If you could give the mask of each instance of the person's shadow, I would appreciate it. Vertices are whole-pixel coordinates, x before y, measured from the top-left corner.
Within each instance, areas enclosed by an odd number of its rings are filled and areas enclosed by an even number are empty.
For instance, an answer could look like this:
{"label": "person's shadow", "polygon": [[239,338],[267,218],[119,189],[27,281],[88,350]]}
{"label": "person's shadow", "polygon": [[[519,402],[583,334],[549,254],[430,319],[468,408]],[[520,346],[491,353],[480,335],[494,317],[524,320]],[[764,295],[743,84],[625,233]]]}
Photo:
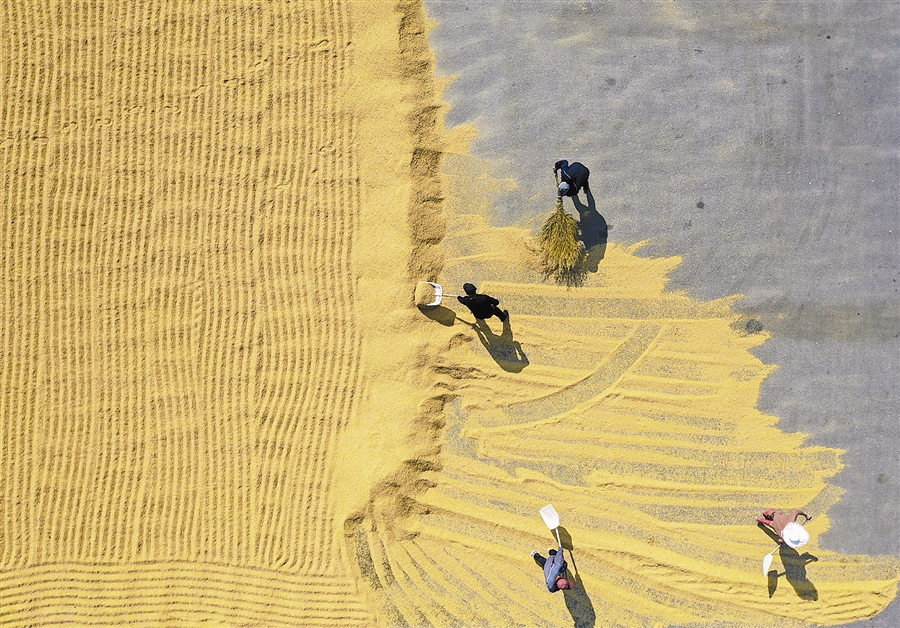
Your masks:
{"label": "person's shadow", "polygon": [[608,225],[603,216],[597,211],[595,200],[589,188],[585,187],[584,191],[587,199],[587,205],[582,204],[577,195],[571,197],[579,216],[579,223],[581,234],[581,239],[587,253],[586,259],[583,264],[586,271],[597,272],[600,262],[604,257],[608,239]]}
{"label": "person's shadow", "polygon": [[[816,587],[807,577],[806,568],[807,564],[818,561],[817,557],[807,552],[801,555],[794,548],[782,543],[779,547],[779,556],[785,569],[784,573],[778,573],[777,569],[771,569],[768,573],[768,591],[770,599],[774,595],[779,577],[783,575],[801,599],[814,601],[818,600],[818,593]],[[778,536],[768,527],[758,523],[758,526],[777,542]]]}
{"label": "person's shadow", "polygon": [[521,344],[513,339],[509,316],[503,323],[503,329],[501,335],[496,335],[484,320],[476,319],[476,323],[471,325],[477,336],[493,359],[504,371],[517,373],[521,372],[530,362],[522,349]]}
{"label": "person's shadow", "polygon": [[782,545],[779,550],[779,554],[785,569],[785,577],[794,589],[800,599],[813,601],[818,600],[818,593],[816,588],[807,576],[806,567],[808,563],[819,561],[817,557],[806,552],[801,555],[794,549],[786,545]]}
{"label": "person's shadow", "polygon": [[573,544],[571,536],[564,527],[559,527],[558,530],[564,550],[568,550],[569,575],[574,583],[574,588],[570,590],[563,590],[565,604],[573,620],[575,628],[593,628],[596,623],[596,613],[589,597],[585,589],[583,581],[577,568],[573,551]]}
{"label": "person's shadow", "polygon": [[516,373],[520,372],[530,364],[519,342],[514,340],[508,317],[503,323],[503,329],[500,336],[495,334],[484,320],[476,319],[476,323],[471,323],[463,319],[459,319],[454,311],[441,305],[437,307],[419,307],[420,311],[427,317],[445,326],[453,326],[457,319],[473,328],[479,339],[490,355],[503,370]]}

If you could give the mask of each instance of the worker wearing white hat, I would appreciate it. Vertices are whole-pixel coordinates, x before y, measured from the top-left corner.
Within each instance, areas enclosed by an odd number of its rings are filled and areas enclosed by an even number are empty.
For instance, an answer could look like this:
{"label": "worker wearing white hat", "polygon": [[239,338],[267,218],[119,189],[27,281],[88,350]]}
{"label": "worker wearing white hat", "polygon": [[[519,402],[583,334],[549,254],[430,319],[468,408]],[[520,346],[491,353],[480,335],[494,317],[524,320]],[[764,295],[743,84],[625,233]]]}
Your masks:
{"label": "worker wearing white hat", "polygon": [[560,160],[554,165],[553,169],[554,173],[558,172],[561,176],[561,181],[558,185],[558,196],[575,196],[582,189],[589,191],[588,179],[590,174],[588,168],[579,162],[574,162],[571,164],[566,160]]}
{"label": "worker wearing white hat", "polygon": [[789,522],[782,531],[781,536],[785,544],[792,548],[796,549],[806,544],[810,538],[808,531],[800,524],[795,522]]}
{"label": "worker wearing white hat", "polygon": [[813,518],[801,509],[795,509],[788,514],[769,507],[757,520],[758,522],[771,528],[778,535],[779,541],[795,549],[804,545],[809,541],[809,534],[803,526],[795,520],[802,515],[807,522]]}

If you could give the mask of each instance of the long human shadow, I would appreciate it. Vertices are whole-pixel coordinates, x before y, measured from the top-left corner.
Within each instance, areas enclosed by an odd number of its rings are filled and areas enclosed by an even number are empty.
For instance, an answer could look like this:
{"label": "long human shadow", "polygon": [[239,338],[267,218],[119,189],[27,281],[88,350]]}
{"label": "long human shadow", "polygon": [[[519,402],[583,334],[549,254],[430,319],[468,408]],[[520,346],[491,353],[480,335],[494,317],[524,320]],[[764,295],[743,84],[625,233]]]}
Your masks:
{"label": "long human shadow", "polygon": [[594,628],[596,621],[596,613],[586,590],[582,579],[578,570],[573,551],[574,547],[571,535],[562,525],[558,530],[563,548],[569,551],[569,575],[573,576],[574,588],[569,590],[563,590],[565,604],[573,620],[574,628]]}
{"label": "long human shadow", "polygon": [[[770,570],[767,575],[769,597],[773,597],[780,576],[784,576],[800,599],[818,601],[818,592],[815,586],[807,577],[806,568],[807,564],[818,561],[817,557],[807,552],[801,555],[794,548],[782,543],[779,547],[779,556],[785,569],[784,573],[778,573],[777,569]],[[771,538],[777,542],[778,538],[777,534],[765,525],[758,523],[759,527]]]}
{"label": "long human shadow", "polygon": [[577,195],[571,197],[575,207],[579,214],[579,223],[581,234],[581,239],[587,254],[583,267],[590,272],[597,272],[600,262],[604,257],[608,239],[608,225],[604,217],[597,211],[595,200],[589,187],[585,187],[585,193],[587,200],[587,205],[583,204]]}
{"label": "long human shadow", "polygon": [[808,553],[800,554],[794,549],[784,545],[779,549],[780,557],[785,569],[784,573],[778,573],[777,569],[773,569],[768,572],[768,593],[770,598],[775,594],[779,577],[784,576],[788,582],[794,588],[795,592],[801,599],[814,601],[818,599],[818,592],[815,586],[807,577],[806,568],[807,563],[819,561],[817,557]]}
{"label": "long human shadow", "polygon": [[801,555],[794,549],[786,545],[782,545],[779,551],[780,557],[785,568],[785,577],[794,589],[796,593],[801,599],[814,601],[818,599],[818,593],[816,588],[807,576],[806,567],[808,563],[819,561],[817,557],[806,552]]}
{"label": "long human shadow", "polygon": [[478,319],[472,327],[479,339],[493,359],[504,371],[518,373],[530,364],[519,342],[514,340],[509,316],[503,323],[503,329],[500,335],[495,334],[484,320]]}
{"label": "long human shadow", "polygon": [[495,334],[484,320],[476,319],[476,323],[471,323],[463,319],[458,318],[454,310],[441,306],[435,307],[419,307],[420,311],[428,318],[448,327],[453,326],[457,320],[470,326],[495,362],[505,371],[517,373],[529,365],[529,361],[519,342],[514,340],[509,318],[503,322],[503,329],[500,335]]}

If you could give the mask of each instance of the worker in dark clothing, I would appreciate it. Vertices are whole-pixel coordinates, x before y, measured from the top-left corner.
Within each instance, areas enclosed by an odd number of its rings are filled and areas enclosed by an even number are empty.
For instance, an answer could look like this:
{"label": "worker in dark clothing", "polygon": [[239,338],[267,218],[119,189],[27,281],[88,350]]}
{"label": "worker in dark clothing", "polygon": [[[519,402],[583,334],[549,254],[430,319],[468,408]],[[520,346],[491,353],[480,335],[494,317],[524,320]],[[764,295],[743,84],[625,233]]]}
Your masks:
{"label": "worker in dark clothing", "polygon": [[468,307],[474,316],[478,319],[486,319],[492,316],[497,316],[501,321],[505,321],[508,316],[508,311],[498,309],[499,301],[487,295],[478,294],[474,285],[470,283],[466,283],[463,287],[466,296],[457,296],[459,302]]}
{"label": "worker in dark clothing", "polygon": [[588,168],[578,162],[570,164],[565,160],[560,160],[554,165],[553,169],[554,173],[559,172],[561,180],[558,187],[558,196],[575,196],[581,188],[589,191],[588,179],[590,174]]}
{"label": "worker in dark clothing", "polygon": [[546,584],[549,591],[552,592],[574,588],[572,582],[566,578],[567,572],[567,564],[565,560],[562,545],[557,549],[548,549],[549,558],[545,558],[533,550],[531,554],[537,564],[543,568]]}

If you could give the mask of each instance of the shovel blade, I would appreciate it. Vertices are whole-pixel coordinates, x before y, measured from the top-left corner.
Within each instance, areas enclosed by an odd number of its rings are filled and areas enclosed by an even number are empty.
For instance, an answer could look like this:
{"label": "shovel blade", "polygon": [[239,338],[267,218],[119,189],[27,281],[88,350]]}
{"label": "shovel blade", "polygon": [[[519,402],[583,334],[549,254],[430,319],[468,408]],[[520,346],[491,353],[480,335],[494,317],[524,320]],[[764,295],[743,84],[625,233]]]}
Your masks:
{"label": "shovel blade", "polygon": [[560,519],[559,515],[555,509],[550,503],[544,507],[540,509],[540,513],[545,523],[550,530],[556,530],[560,525]]}
{"label": "shovel blade", "polygon": [[442,300],[443,293],[442,286],[434,282],[426,282],[434,288],[435,295],[433,301],[427,304],[427,307],[431,307],[440,305]]}
{"label": "shovel blade", "polygon": [[772,563],[773,559],[774,551],[772,553],[768,554],[764,557],[763,564],[763,574],[768,576],[769,569]]}

